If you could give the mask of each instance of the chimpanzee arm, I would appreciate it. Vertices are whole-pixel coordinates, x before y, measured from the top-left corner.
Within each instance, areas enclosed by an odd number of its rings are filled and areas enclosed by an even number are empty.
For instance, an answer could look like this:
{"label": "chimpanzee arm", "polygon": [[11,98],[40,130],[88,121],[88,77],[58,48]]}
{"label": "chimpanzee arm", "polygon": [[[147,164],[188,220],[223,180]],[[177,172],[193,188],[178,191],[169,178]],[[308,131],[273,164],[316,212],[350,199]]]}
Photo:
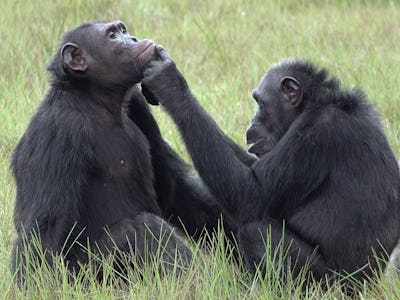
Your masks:
{"label": "chimpanzee arm", "polygon": [[[306,173],[308,166],[313,164],[314,159],[319,159],[318,154],[314,157],[305,153],[303,158],[304,151],[300,149],[293,153],[289,152],[292,146],[285,139],[281,142],[286,145],[287,149],[281,153],[274,152],[265,159],[258,161],[251,168],[238,159],[225,136],[214,122],[201,107],[191,92],[186,82],[173,63],[166,54],[160,61],[155,61],[145,73],[145,77],[143,81],[146,96],[161,102],[177,124],[194,162],[196,168],[203,179],[216,196],[231,213],[238,215],[242,221],[255,219],[265,206],[271,209],[279,202],[279,196],[272,194],[279,190],[297,192],[301,199],[321,182],[326,174],[324,173],[327,168],[323,166],[324,161],[320,163],[321,168],[315,170],[310,174],[298,174],[293,171],[302,170]],[[291,170],[294,157],[297,161],[296,170]],[[309,144],[309,141],[299,143],[293,142],[299,147]],[[286,169],[280,166],[281,161],[286,165]],[[330,147],[327,144],[320,147]],[[308,146],[313,150],[312,144]],[[318,131],[316,135],[322,134]]]}
{"label": "chimpanzee arm", "polygon": [[[165,62],[155,61],[145,73],[145,77],[142,83],[145,96],[150,99],[155,99],[161,102],[177,124],[193,160],[195,166],[200,175],[212,192],[232,214],[237,215],[242,201],[248,201],[255,206],[259,205],[258,200],[262,198],[262,186],[251,168],[249,167],[250,163],[245,163],[237,155],[237,149],[233,149],[229,141],[215,123],[201,107],[190,91],[184,79],[171,60]],[[257,208],[253,206],[251,212],[259,212]],[[159,63],[162,70],[156,70]]]}
{"label": "chimpanzee arm", "polygon": [[226,232],[236,231],[236,221],[224,212],[220,205],[210,193],[207,188],[193,171],[191,166],[184,161],[168,144],[162,137],[159,127],[150,110],[146,100],[136,87],[129,92],[128,113],[129,117],[140,129],[146,136],[150,144],[152,161],[155,179],[154,183],[157,195],[157,200],[163,212],[163,216],[169,220],[172,224],[178,227],[182,227],[191,236],[198,237],[204,227],[211,231],[217,228],[221,215],[224,214],[224,228]]}
{"label": "chimpanzee arm", "polygon": [[[161,133],[155,119],[151,113],[147,103],[144,97],[137,87],[133,87],[128,94],[128,114],[130,118],[141,130],[145,134],[151,145],[153,144],[153,148],[165,147],[170,148],[165,142],[162,138]],[[252,155],[245,151],[238,145],[226,136],[224,136],[227,142],[230,146],[239,160],[240,160],[245,164],[249,166],[253,164],[257,159]],[[171,148],[168,152],[173,151]]]}
{"label": "chimpanzee arm", "polygon": [[[176,192],[176,181],[187,174],[189,170],[189,166],[175,153],[162,137],[159,127],[151,112],[148,104],[138,88],[136,86],[128,92],[127,111],[129,117],[139,128],[149,141],[153,168],[155,180],[154,184],[157,195],[157,200],[164,214],[168,210],[173,209],[177,200],[175,196]],[[164,217],[170,217],[164,215]]]}
{"label": "chimpanzee arm", "polygon": [[344,124],[339,117],[334,117],[322,109],[306,112],[294,122],[288,131],[271,151],[263,158],[253,165],[254,171],[263,182],[265,202],[263,206],[263,215],[278,218],[287,218],[300,207],[304,205],[310,194],[318,189],[328,177],[336,161],[340,160],[340,153],[345,153],[348,146],[343,143],[349,139],[342,134],[340,128],[343,128]]}
{"label": "chimpanzee arm", "polygon": [[89,121],[79,113],[62,108],[60,103],[49,104],[46,100],[41,106],[38,113],[32,120],[26,132],[15,150],[12,161],[12,167],[17,186],[17,193],[14,220],[18,235],[15,257],[23,250],[25,232],[29,241],[32,234],[39,234],[43,248],[53,253],[60,251],[68,234],[71,230],[75,222],[79,220],[79,207],[86,182],[87,174],[90,168],[90,162],[93,156],[92,145],[93,135]]}
{"label": "chimpanzee arm", "polygon": [[234,152],[237,159],[238,159],[244,164],[249,167],[253,165],[257,160],[257,158],[253,155],[250,154],[246,151],[242,149],[239,145],[232,141],[229,137],[224,134],[224,138],[227,143],[228,143],[230,147]]}

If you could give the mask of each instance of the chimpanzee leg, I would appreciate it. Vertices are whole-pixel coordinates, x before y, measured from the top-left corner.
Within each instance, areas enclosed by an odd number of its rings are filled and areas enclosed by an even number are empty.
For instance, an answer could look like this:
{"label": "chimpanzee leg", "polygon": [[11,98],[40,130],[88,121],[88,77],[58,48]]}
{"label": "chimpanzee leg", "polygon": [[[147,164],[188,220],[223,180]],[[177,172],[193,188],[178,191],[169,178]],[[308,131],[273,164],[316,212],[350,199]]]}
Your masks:
{"label": "chimpanzee leg", "polygon": [[144,212],[131,219],[124,219],[110,226],[101,238],[97,240],[98,249],[103,254],[116,253],[118,260],[121,256],[126,257],[132,255],[138,260],[139,265],[144,262],[151,261],[156,257],[161,260],[163,266],[167,269],[172,269],[176,263],[178,267],[188,267],[191,261],[191,250],[187,247],[169,224],[156,215]]}
{"label": "chimpanzee leg", "polygon": [[308,266],[317,280],[322,278],[327,272],[327,267],[324,259],[316,247],[310,245],[300,237],[283,226],[282,221],[275,220],[271,219],[246,224],[238,233],[238,242],[240,250],[245,260],[246,264],[251,271],[255,273],[257,266],[260,266],[262,272],[265,273],[265,266],[263,261],[266,251],[266,245],[271,245],[272,253],[279,248],[285,254],[284,258],[285,266],[290,266],[293,275],[297,276],[303,266]]}

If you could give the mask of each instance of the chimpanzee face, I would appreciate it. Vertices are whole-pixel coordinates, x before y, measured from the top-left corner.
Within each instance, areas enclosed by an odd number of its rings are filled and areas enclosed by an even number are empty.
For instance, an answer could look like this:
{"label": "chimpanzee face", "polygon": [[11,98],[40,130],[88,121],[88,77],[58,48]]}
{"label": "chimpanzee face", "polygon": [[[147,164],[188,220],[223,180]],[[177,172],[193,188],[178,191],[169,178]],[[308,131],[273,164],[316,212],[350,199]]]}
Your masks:
{"label": "chimpanzee face", "polygon": [[292,123],[297,117],[297,106],[301,103],[303,93],[300,85],[295,78],[286,76],[277,70],[272,69],[265,74],[260,83],[253,92],[253,97],[257,103],[258,107],[251,124],[246,133],[247,143],[253,145],[249,148],[249,152],[253,153],[260,157],[266,154],[271,150],[287,131]]}
{"label": "chimpanzee face", "polygon": [[61,56],[65,67],[70,69],[78,75],[88,78],[93,83],[110,87],[115,86],[127,86],[140,81],[142,77],[142,73],[145,66],[154,56],[154,48],[155,44],[150,40],[139,40],[135,37],[129,34],[123,22],[118,21],[107,23],[94,23],[82,29],[81,35],[75,34],[75,41],[67,41],[61,48]]}

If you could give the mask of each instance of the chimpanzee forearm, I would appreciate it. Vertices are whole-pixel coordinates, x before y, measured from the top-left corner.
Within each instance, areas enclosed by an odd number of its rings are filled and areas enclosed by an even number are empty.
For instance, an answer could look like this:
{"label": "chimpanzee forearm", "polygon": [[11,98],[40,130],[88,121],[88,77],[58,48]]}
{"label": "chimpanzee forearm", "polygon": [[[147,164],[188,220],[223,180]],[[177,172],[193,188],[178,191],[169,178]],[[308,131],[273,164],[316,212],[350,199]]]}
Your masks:
{"label": "chimpanzee forearm", "polygon": [[[249,159],[245,165],[244,154],[240,160],[236,154],[238,151],[232,147],[233,142],[230,142],[216,124],[203,109],[195,98],[191,93],[184,79],[176,69],[173,69],[174,74],[167,74],[170,72],[164,72],[159,76],[172,76],[173,80],[177,81],[175,85],[166,87],[160,86],[165,81],[158,77],[144,81],[145,87],[156,99],[163,98],[162,103],[173,119],[178,126],[196,168],[202,178],[213,193],[231,213],[238,215],[243,220],[255,217],[250,212],[261,211],[253,208],[260,204],[254,199],[261,199],[261,187],[255,175],[249,165]],[[246,209],[246,207],[252,207],[252,209]]]}
{"label": "chimpanzee forearm", "polygon": [[257,158],[255,156],[251,155],[249,155],[249,153],[241,148],[241,147],[231,140],[229,137],[225,136],[225,138],[227,142],[230,146],[231,148],[234,152],[237,158],[244,164],[250,167],[251,166],[257,161]]}
{"label": "chimpanzee forearm", "polygon": [[[157,200],[165,218],[186,232],[191,236],[196,238],[200,237],[203,228],[207,228],[209,232],[216,230],[223,214],[224,228],[228,235],[232,231],[236,231],[236,221],[224,212],[198,176],[193,173],[191,166],[184,161],[168,144],[163,138],[157,123],[153,116],[145,99],[136,87],[129,92],[128,113],[129,117],[140,129],[145,135],[149,142],[153,168],[155,179],[154,184],[157,195]],[[196,210],[196,214],[189,213]]]}

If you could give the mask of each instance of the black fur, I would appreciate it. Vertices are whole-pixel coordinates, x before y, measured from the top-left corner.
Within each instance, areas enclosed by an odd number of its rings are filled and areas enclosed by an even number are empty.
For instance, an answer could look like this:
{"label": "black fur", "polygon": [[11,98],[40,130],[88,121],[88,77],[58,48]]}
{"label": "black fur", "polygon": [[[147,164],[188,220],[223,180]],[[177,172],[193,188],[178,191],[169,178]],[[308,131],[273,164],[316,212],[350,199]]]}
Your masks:
{"label": "black fur", "polygon": [[377,114],[361,91],[341,89],[338,79],[329,79],[327,70],[319,70],[309,63],[296,60],[288,60],[274,66],[266,75],[253,93],[259,108],[247,133],[248,141],[255,144],[249,149],[259,157],[253,164],[244,163],[245,151],[232,150],[232,144],[202,108],[191,93],[184,79],[163,49],[157,47],[159,59],[149,65],[142,83],[147,96],[163,104],[178,126],[200,176],[224,207],[241,221],[242,227],[237,233],[240,248],[251,271],[262,261],[265,250],[264,243],[269,239],[267,228],[271,227],[272,245],[276,246],[282,234],[282,222],[285,221],[285,240],[292,242],[291,259],[303,265],[308,260],[314,261],[311,270],[315,278],[321,278],[332,271],[350,273],[371,264],[355,277],[371,276],[378,267],[373,252],[385,262],[399,239],[400,223],[400,179],[398,166],[380,124]]}
{"label": "black fur", "polygon": [[[112,251],[110,244],[124,252],[128,252],[127,242],[137,246],[140,256],[146,251],[154,255],[154,247],[141,238],[148,227],[156,237],[161,235],[162,225],[170,241],[161,241],[169,255],[179,251],[184,258],[185,266],[189,263],[191,255],[190,250],[160,217],[170,220],[172,224],[180,227],[184,226],[189,234],[198,238],[204,226],[211,230],[217,227],[221,211],[211,195],[203,185],[191,175],[191,169],[165,142],[143,96],[136,87],[130,88],[141,79],[143,67],[155,55],[148,40],[140,41],[126,33],[122,22],[107,23],[89,23],[67,33],[48,68],[52,75],[50,89],[41,104],[16,148],[12,160],[12,168],[17,187],[17,194],[14,213],[14,221],[18,236],[14,244],[12,262],[12,271],[23,270],[25,262],[22,254],[34,235],[38,236],[47,255],[48,262],[52,264],[52,254],[58,253],[64,256],[71,270],[80,262],[85,263],[89,259],[79,244],[95,249]],[[115,31],[115,36],[109,39],[105,28]],[[150,45],[145,52],[143,45]],[[114,240],[112,245],[109,232]],[[79,243],[72,244],[76,238]]]}

